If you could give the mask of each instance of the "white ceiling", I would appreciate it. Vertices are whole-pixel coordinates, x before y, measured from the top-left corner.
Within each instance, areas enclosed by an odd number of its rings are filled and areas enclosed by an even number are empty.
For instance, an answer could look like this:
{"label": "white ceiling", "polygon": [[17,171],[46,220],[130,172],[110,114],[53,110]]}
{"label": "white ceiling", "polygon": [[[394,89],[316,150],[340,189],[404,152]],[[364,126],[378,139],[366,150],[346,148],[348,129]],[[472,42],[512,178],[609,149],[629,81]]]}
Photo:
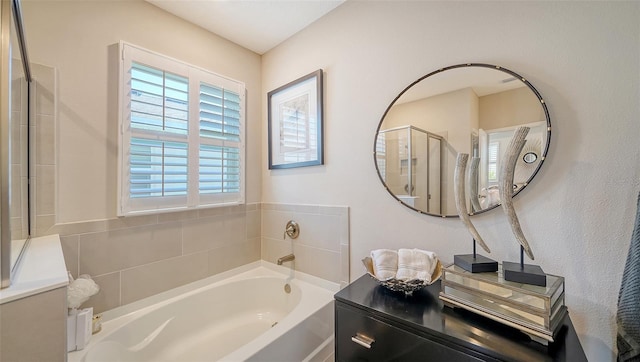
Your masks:
{"label": "white ceiling", "polygon": [[413,86],[394,103],[399,104],[406,103],[418,100],[467,88],[471,88],[476,94],[479,97],[527,86],[525,84],[507,73],[492,68],[480,67],[464,67],[447,70],[430,76]]}
{"label": "white ceiling", "polygon": [[148,2],[192,23],[200,26],[216,34],[259,54],[263,54],[315,21],[344,2],[346,0],[145,0]]}

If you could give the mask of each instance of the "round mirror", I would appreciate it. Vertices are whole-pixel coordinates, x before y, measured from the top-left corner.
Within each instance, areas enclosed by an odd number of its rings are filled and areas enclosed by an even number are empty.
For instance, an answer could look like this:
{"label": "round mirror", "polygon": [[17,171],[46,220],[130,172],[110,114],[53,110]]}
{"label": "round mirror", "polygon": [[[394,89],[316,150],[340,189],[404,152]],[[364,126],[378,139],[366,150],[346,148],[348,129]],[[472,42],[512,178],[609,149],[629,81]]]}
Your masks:
{"label": "round mirror", "polygon": [[440,69],[424,76],[412,83],[397,96],[385,112],[378,126],[374,147],[374,158],[379,177],[388,191],[404,205],[421,213],[442,217],[457,217],[453,189],[453,177],[457,153],[466,153],[470,155],[470,166],[467,175],[467,194],[468,209],[472,215],[492,209],[501,204],[498,192],[498,177],[503,155],[515,129],[520,126],[526,126],[530,128],[524,148],[516,166],[514,180],[515,196],[533,179],[545,159],[549,145],[551,128],[548,110],[544,101],[537,90],[525,79],[516,73],[501,67],[487,64],[461,64]]}

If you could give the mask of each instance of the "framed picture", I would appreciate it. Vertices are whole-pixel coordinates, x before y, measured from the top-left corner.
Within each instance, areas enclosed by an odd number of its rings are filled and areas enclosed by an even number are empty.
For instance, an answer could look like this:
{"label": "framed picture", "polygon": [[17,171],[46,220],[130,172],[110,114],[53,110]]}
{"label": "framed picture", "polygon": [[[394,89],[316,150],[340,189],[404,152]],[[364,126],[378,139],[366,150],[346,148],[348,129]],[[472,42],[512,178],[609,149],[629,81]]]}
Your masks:
{"label": "framed picture", "polygon": [[291,82],[268,93],[268,133],[269,169],[278,169],[320,165],[324,164],[323,155],[323,71],[320,69]]}

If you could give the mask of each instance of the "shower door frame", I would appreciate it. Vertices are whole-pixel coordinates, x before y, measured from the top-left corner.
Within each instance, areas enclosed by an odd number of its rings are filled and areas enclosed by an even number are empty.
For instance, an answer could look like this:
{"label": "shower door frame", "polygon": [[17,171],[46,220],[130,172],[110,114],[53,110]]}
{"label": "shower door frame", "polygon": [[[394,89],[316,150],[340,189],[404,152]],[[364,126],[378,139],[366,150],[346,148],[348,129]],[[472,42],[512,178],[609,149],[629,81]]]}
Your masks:
{"label": "shower door frame", "polygon": [[[439,214],[442,215],[442,188],[443,146],[444,137],[412,125],[405,125],[384,130],[380,130],[378,134],[386,134],[386,132],[407,130],[408,159],[407,164],[409,184],[408,191],[409,196],[412,196],[413,185],[412,172],[412,142],[411,140],[412,130],[426,134],[427,138],[427,149],[429,154],[431,138],[437,139],[440,143],[440,163],[439,167],[440,171],[439,183],[440,187],[439,199]],[[423,210],[415,209],[424,213],[431,214],[430,210],[431,196],[431,185],[429,181],[429,177],[431,170],[431,164],[430,157],[427,156],[427,210]],[[384,180],[386,186],[386,180]],[[396,198],[398,197],[394,194]]]}

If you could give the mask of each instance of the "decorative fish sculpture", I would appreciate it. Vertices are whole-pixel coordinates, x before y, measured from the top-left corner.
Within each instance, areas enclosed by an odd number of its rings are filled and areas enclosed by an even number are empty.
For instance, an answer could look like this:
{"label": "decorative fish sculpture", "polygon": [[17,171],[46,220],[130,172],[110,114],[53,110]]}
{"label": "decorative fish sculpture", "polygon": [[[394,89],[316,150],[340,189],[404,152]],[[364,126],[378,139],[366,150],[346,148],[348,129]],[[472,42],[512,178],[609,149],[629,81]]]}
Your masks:
{"label": "decorative fish sculpture", "polygon": [[514,192],[513,182],[514,182],[515,167],[521,152],[526,142],[526,137],[530,129],[529,127],[518,127],[515,132],[508,146],[501,166],[499,180],[499,191],[502,207],[509,221],[513,233],[516,239],[530,259],[534,261],[534,255],[523,233],[517,216],[515,210],[512,199]]}
{"label": "decorative fish sculpture", "polygon": [[457,155],[454,176],[454,194],[457,212],[460,218],[476,242],[488,253],[490,253],[490,249],[486,244],[471,221],[467,208],[465,190],[465,171],[469,155],[464,153],[458,153]]}

